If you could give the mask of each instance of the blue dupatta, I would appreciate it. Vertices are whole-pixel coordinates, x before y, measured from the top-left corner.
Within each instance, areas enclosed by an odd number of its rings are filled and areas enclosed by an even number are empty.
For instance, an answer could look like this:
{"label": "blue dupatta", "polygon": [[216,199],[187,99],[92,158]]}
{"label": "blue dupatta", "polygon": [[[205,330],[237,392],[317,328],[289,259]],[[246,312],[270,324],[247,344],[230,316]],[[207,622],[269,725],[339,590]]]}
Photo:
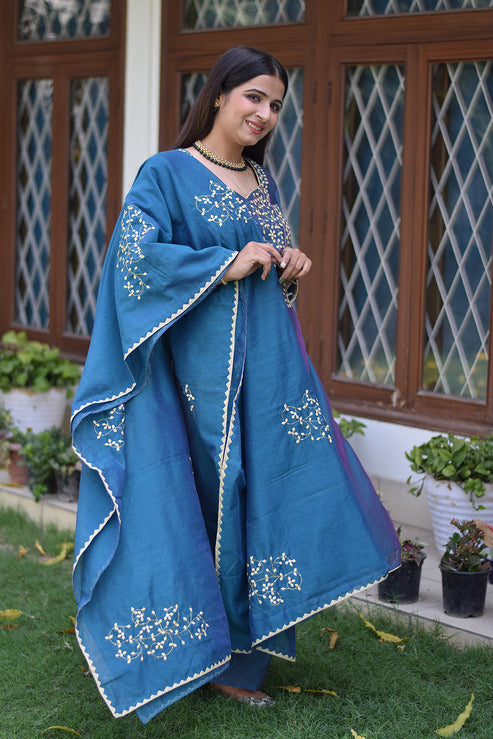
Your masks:
{"label": "blue dupatta", "polygon": [[220,279],[240,249],[250,240],[267,241],[281,249],[288,243],[289,229],[280,212],[276,187],[266,171],[253,164],[260,185],[247,200],[230,189],[186,151],[178,150],[156,155],[143,165],[128,195],[110,243],[102,277],[94,331],[84,373],[73,406],[72,429],[75,447],[84,462],[79,499],[73,584],[78,605],[76,633],[100,692],[115,717],[135,710],[144,723],[169,704],[226,670],[232,651],[247,652],[258,649],[294,660],[293,625],[381,579],[399,564],[399,544],[390,521],[363,469],[333,420],[328,400],[304,348],[296,315],[279,284],[274,267],[266,282],[258,272],[243,280],[222,285]]}

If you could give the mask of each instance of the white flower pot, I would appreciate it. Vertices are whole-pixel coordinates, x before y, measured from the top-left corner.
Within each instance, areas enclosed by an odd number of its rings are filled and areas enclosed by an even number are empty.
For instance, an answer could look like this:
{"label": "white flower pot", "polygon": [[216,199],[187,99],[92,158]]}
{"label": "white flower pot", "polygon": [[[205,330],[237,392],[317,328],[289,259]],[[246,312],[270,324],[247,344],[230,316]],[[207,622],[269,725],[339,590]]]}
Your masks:
{"label": "white flower pot", "polygon": [[439,550],[443,551],[450,537],[457,529],[450,523],[453,518],[461,520],[479,519],[493,526],[493,485],[487,483],[485,495],[481,498],[475,498],[475,504],[486,508],[479,510],[472,505],[467,494],[456,483],[443,480],[436,480],[427,476],[425,483],[425,487],[431,518],[436,546]]}
{"label": "white flower pot", "polygon": [[14,425],[24,432],[30,427],[35,433],[54,426],[61,427],[64,417],[67,403],[66,388],[52,388],[46,392],[38,392],[21,388],[14,388],[6,392],[0,391],[0,403],[11,413]]}

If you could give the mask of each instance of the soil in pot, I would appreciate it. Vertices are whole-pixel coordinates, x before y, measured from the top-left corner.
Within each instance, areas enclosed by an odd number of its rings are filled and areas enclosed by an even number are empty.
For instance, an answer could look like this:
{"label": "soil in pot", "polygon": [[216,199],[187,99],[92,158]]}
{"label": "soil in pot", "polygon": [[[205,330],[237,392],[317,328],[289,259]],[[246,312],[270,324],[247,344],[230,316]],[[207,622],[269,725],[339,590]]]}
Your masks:
{"label": "soil in pot", "polygon": [[446,614],[457,617],[464,618],[481,616],[484,612],[486,593],[490,568],[488,561],[481,569],[475,572],[460,572],[448,570],[439,565],[442,575],[443,610]]}
{"label": "soil in pot", "polygon": [[389,573],[386,579],[378,584],[378,595],[379,599],[385,602],[407,604],[418,602],[422,563],[426,556],[423,552],[419,561],[411,560],[402,562],[399,568]]}

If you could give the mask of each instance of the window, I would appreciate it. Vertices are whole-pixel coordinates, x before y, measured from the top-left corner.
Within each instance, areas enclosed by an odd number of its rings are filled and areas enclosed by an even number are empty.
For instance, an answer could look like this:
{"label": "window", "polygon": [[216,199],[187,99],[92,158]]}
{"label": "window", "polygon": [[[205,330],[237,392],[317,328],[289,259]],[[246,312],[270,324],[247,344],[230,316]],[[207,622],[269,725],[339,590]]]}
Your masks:
{"label": "window", "polygon": [[296,92],[268,164],[279,183],[284,206],[294,202],[291,217],[300,243],[312,256],[316,266],[301,288],[298,306],[308,350],[334,403],[339,410],[431,428],[483,431],[493,426],[493,394],[491,358],[491,256],[493,240],[493,68],[492,64],[493,0],[308,0],[300,2],[185,0],[181,3],[164,2],[164,22],[161,145],[169,144],[211,65],[226,48],[238,44],[253,45],[275,53],[288,69]]}
{"label": "window", "polygon": [[[97,289],[107,238],[121,203],[122,82],[123,74],[124,5],[106,0],[81,0],[62,2],[24,0],[5,8],[1,33],[7,65],[4,85],[12,90],[5,124],[3,181],[8,205],[2,217],[5,221],[3,232],[9,234],[6,250],[6,268],[0,278],[1,291],[6,297],[6,310],[1,313],[2,331],[11,326],[25,330],[75,356],[84,356],[92,330]],[[10,181],[15,181],[15,187],[10,192]]]}

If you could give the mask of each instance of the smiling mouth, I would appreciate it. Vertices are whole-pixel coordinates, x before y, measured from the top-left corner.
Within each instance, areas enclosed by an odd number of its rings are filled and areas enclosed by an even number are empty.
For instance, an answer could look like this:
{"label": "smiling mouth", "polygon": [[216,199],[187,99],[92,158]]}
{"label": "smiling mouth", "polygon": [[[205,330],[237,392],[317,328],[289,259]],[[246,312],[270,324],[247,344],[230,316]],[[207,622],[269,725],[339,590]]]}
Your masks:
{"label": "smiling mouth", "polygon": [[264,126],[261,126],[256,124],[251,121],[246,121],[247,124],[252,131],[258,134],[262,133],[264,130]]}

